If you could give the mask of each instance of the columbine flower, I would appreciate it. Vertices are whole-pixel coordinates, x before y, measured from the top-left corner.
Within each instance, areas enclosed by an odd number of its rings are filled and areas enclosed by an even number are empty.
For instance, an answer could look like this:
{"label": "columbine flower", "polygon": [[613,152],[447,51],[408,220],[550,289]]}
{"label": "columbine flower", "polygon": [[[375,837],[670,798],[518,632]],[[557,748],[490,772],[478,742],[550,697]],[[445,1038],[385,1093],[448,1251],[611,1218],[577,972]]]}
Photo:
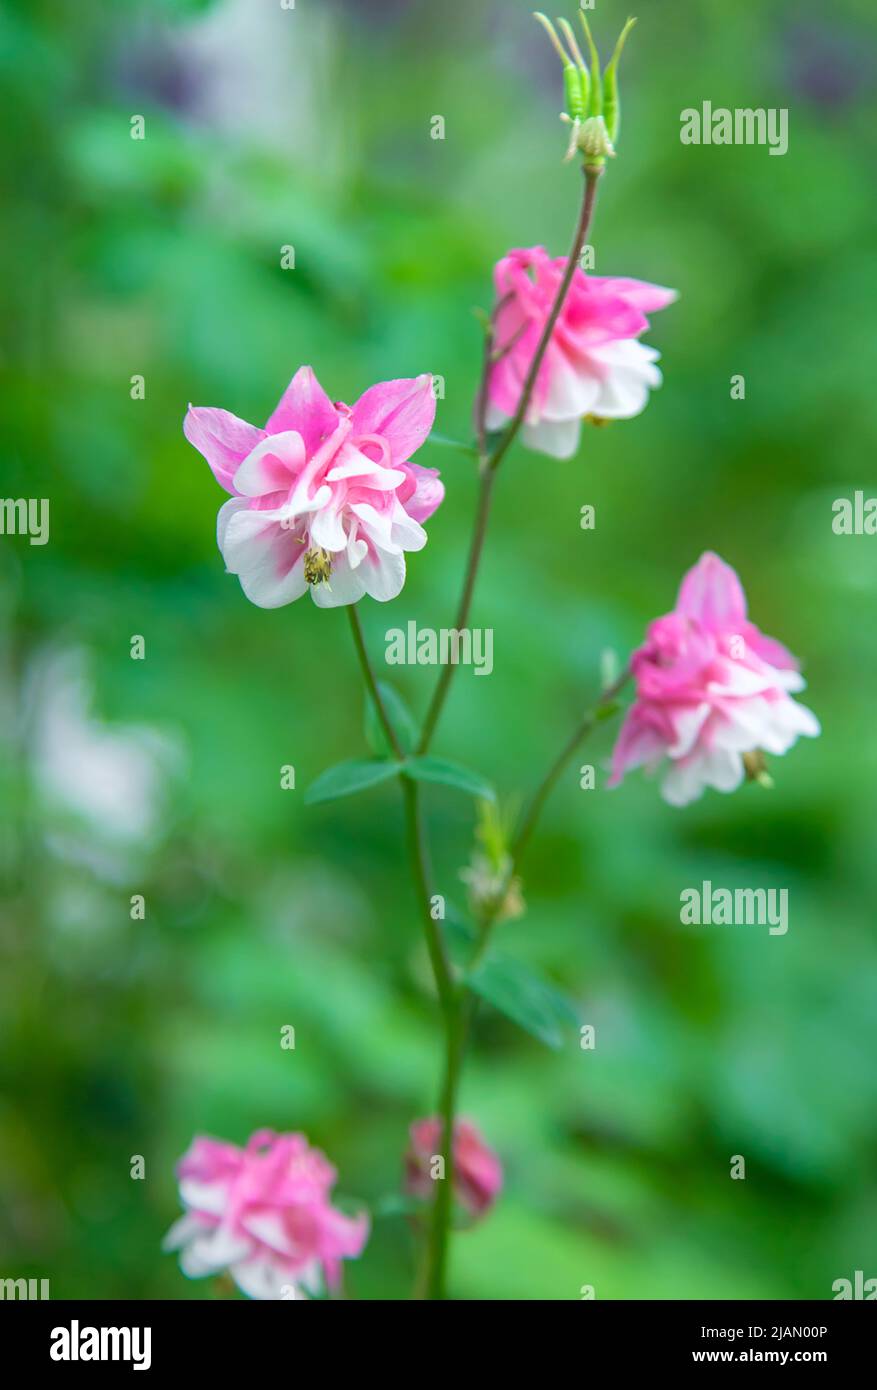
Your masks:
{"label": "columbine flower", "polygon": [[423,525],[445,496],[438,472],[409,462],[429,433],[436,409],[430,375],[381,383],[367,390],[352,408],[329,400],[309,366],[299,369],[263,430],[223,410],[190,406],[184,425],[186,437],[204,455],[218,481],[233,497],[219,509],[217,539],[228,570],[238,575],[246,596],[261,608],[279,607],[298,599],[308,588],[319,607],[353,604],[365,594],[384,602],[397,596],[405,582],[405,550],[420,550],[427,542]]}
{"label": "columbine flower", "polygon": [[227,1271],[241,1290],[253,1299],[274,1300],[320,1293],[325,1285],[336,1287],[340,1278],[341,1260],[360,1256],[370,1229],[366,1215],[351,1219],[332,1207],[328,1198],[337,1173],[321,1152],[310,1147],[304,1136],[263,1130],[252,1135],[245,1149],[208,1137],[197,1137],[178,1165],[180,1196],[187,1213],[174,1224],[165,1239],[164,1249],[179,1249],[182,1272],[192,1279]]}
{"label": "columbine flower", "polygon": [[611,785],[617,784],[630,769],[643,764],[655,766],[665,757],[671,761],[662,784],[662,796],[673,805],[684,805],[699,797],[706,785],[727,793],[737,788],[745,777],[764,779],[763,754],[785,754],[800,735],[817,736],[821,728],[814,714],[789,696],[805,687],[795,659],[780,643],[763,635],[747,618],[746,598],[735,570],[708,551],[682,581],[675,610],[651,623],[645,644],[631,658],[637,698],[627,715],[614,750]]}
{"label": "columbine flower", "polygon": [[[483,1216],[492,1206],[502,1187],[503,1171],[499,1158],[486,1144],[475,1126],[465,1119],[458,1119],[454,1127],[454,1191],[457,1198],[473,1218]],[[410,1143],[405,1159],[405,1188],[410,1195],[427,1200],[434,1198],[437,1179],[433,1177],[431,1170],[433,1159],[437,1157],[443,1129],[441,1119],[428,1118],[414,1122],[410,1129]]]}
{"label": "columbine flower", "polygon": [[[675,291],[634,279],[588,276],[577,267],[539,371],[522,430],[523,439],[532,449],[560,458],[572,457],[578,447],[582,417],[599,421],[637,416],[646,406],[650,390],[662,384],[657,351],[637,341],[649,325],[647,314],[665,307],[677,297]],[[564,258],[552,259],[543,247],[513,250],[497,263],[494,274],[497,303],[494,319],[494,362],[488,377],[487,429],[498,430],[516,413],[522,390],[567,263]]]}

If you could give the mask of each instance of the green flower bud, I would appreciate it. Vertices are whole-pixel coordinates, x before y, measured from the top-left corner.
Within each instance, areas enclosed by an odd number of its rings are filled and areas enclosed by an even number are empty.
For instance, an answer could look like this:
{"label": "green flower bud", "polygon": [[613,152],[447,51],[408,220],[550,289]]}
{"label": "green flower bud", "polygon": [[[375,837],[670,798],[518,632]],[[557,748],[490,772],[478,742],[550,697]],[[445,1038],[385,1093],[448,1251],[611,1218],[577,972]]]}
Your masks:
{"label": "green flower bud", "polygon": [[601,75],[599,55],[585,14],[580,8],[579,13],[584,32],[588,58],[586,62],[570,23],[562,17],[557,20],[562,39],[546,14],[536,11],[534,16],[545,30],[563,65],[566,110],[560,118],[572,127],[566,159],[571,159],[578,151],[583,155],[586,168],[598,169],[602,167],[607,157],[613,157],[620,118],[620,106],[617,77],[618,63],[628,34],[636,21],[628,18],[605,70]]}

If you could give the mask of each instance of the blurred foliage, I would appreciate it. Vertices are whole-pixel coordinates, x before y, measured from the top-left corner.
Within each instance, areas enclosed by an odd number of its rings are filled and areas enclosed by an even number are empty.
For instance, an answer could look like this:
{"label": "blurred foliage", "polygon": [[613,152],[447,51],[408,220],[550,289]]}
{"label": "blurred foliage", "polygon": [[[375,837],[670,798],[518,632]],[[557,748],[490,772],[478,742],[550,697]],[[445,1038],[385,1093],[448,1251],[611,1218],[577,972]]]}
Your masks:
{"label": "blurred foliage", "polygon": [[[523,1],[274,4],[9,0],[0,18],[5,267],[1,311],[3,495],[51,498],[51,543],[0,542],[1,866],[8,891],[0,928],[0,1274],[51,1276],[53,1297],[213,1297],[158,1248],[178,1208],[172,1165],[197,1130],[242,1142],[254,1128],[302,1129],[338,1163],[344,1196],[374,1204],[397,1187],[408,1123],[436,1106],[438,1032],[392,784],[328,806],[304,807],[303,790],[330,762],[363,755],[363,701],[344,615],[303,603],[272,613],[250,607],[215,551],[216,482],[180,432],[186,403],[216,404],[261,423],[298,365],[310,361],[334,398],[352,400],[372,381],[430,370],[446,380],[437,429],[466,439],[481,347],[473,307],[490,305],[492,263],[511,245],[569,245],[579,177],[564,165],[557,64]],[[877,425],[874,228],[874,14],[869,3],[645,1],[625,57],[622,152],[605,177],[592,236],[598,269],[678,286],[681,300],[653,323],[667,378],[643,418],[586,434],[579,458],[565,465],[515,449],[504,466],[472,622],[495,628],[495,671],[489,683],[459,672],[434,751],[482,770],[505,796],[526,792],[597,687],[601,650],[627,653],[705,547],[739,568],[756,622],[800,652],[825,736],[774,765],[775,792],[751,788],[674,813],[642,777],[612,794],[580,792],[575,767],[552,798],[525,865],[526,916],[499,929],[503,948],[564,988],[597,1030],[597,1050],[549,1049],[484,1007],[462,1099],[507,1166],[505,1195],[484,1225],[454,1241],[452,1292],[466,1298],[576,1298],[586,1282],[602,1297],[829,1297],[834,1278],[877,1273],[875,978],[874,539],[833,535],[831,500],[874,485],[870,446]],[[476,486],[471,459],[431,447],[420,458],[442,468],[448,493],[394,609],[363,612],[373,651],[389,625],[447,625],[460,583]],[[790,888],[790,932],[680,926],[679,891],[702,881]],[[680,109],[712,105],[789,108],[790,150],[681,146]],[[346,1280],[352,1297],[406,1297],[415,1253],[406,1221],[388,1215]],[[476,813],[468,797],[425,788],[440,887],[461,902]],[[435,672],[410,669],[397,684],[422,714]],[[627,12],[602,0],[593,23],[605,47]],[[614,730],[602,727],[585,755],[603,770]],[[729,1180],[730,1155],[747,1157],[746,1182]],[[596,531],[578,527],[583,503],[597,507]],[[146,1157],[146,1181],[129,1179],[132,1154]],[[146,920],[130,920],[133,893],[146,895]],[[279,788],[285,763],[296,765],[297,791]],[[730,399],[733,374],[746,375],[746,401]],[[280,1050],[282,1025],[295,1025],[296,1051]],[[132,635],[145,636],[146,660],[129,659]],[[129,138],[133,114],[145,116],[146,140]],[[445,116],[446,140],[430,139],[432,115]],[[145,400],[131,400],[131,375],[145,376]],[[295,270],[280,269],[281,246],[295,246]]]}

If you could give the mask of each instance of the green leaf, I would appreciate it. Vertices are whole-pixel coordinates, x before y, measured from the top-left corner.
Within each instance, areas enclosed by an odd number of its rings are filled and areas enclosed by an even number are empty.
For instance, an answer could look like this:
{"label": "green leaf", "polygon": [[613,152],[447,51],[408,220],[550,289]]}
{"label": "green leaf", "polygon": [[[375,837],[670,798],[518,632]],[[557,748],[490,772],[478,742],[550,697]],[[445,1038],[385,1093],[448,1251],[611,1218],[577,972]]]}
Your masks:
{"label": "green leaf", "polygon": [[420,781],[436,783],[449,786],[475,797],[490,800],[495,800],[495,792],[491,785],[480,775],[460,765],[444,759],[430,756],[423,756],[409,759],[405,765],[405,775]]}
{"label": "green leaf", "polygon": [[305,804],[311,805],[336,799],[361,791],[397,776],[404,765],[398,762],[384,759],[358,759],[344,762],[329,768],[312,783],[305,794]]}
{"label": "green leaf", "polygon": [[445,899],[445,918],[442,924],[442,933],[445,939],[449,956],[454,966],[464,971],[471,960],[478,941],[478,934],[451,899]]}
{"label": "green leaf", "polygon": [[431,433],[425,443],[453,449],[470,456],[477,457],[477,449],[474,445],[465,443],[437,433]]}
{"label": "green leaf", "polygon": [[551,984],[535,974],[526,966],[508,956],[491,955],[469,975],[464,976],[465,985],[531,1034],[554,1049],[562,1045],[564,1028],[578,1024],[577,1012],[571,1002]]}
{"label": "green leaf", "polygon": [[[418,733],[416,722],[399,694],[389,684],[379,681],[377,686],[390,722],[404,752],[410,752],[416,744]],[[392,751],[373,700],[367,693],[365,711],[365,735],[372,752],[381,757],[389,756]]]}
{"label": "green leaf", "polygon": [[428,1204],[424,1199],[412,1197],[399,1193],[390,1193],[378,1199],[371,1210],[374,1220],[417,1215],[428,1209]]}

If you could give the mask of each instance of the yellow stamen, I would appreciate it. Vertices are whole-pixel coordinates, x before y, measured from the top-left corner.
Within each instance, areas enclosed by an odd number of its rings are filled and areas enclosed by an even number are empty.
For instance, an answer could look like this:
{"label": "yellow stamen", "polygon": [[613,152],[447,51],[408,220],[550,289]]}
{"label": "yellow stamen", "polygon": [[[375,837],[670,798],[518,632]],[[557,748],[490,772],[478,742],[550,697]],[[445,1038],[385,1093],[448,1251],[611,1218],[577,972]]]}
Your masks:
{"label": "yellow stamen", "polygon": [[313,547],[306,552],[304,558],[304,577],[307,584],[314,585],[328,582],[332,568],[332,557],[323,547]]}

